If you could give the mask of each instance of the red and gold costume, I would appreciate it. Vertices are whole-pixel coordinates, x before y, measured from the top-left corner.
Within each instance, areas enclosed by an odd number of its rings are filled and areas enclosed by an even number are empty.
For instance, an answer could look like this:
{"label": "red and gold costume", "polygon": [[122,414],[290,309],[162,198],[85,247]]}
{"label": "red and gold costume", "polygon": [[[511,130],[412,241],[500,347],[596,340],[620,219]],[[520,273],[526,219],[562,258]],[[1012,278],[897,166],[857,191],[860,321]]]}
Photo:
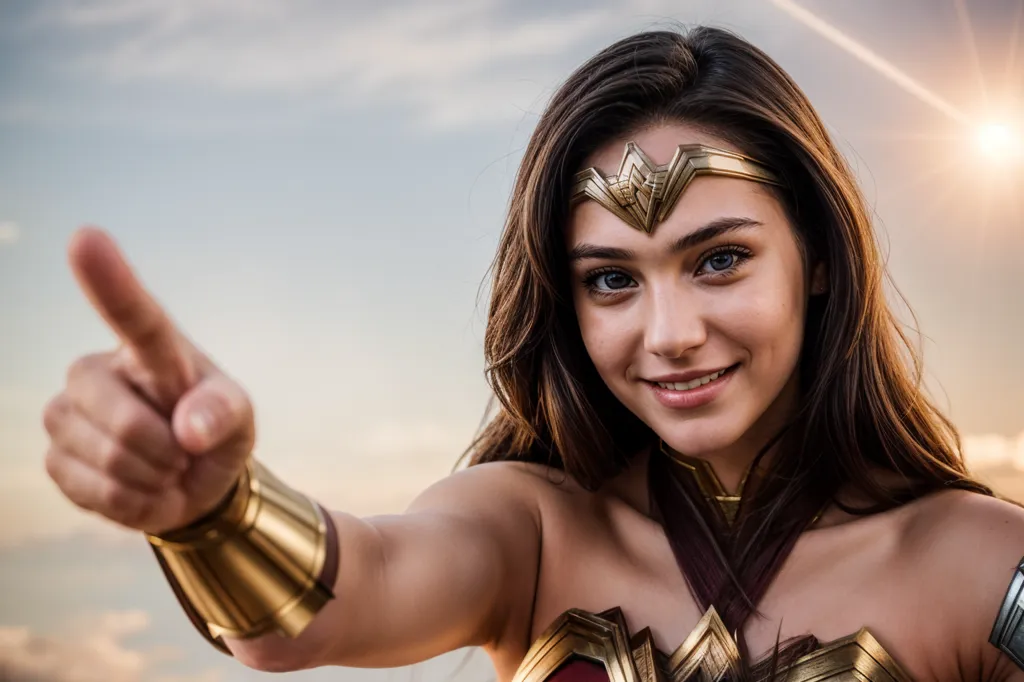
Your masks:
{"label": "red and gold costume", "polygon": [[[741,662],[738,646],[712,607],[703,617],[687,638],[671,653],[659,651],[655,646],[649,629],[645,628],[631,635],[619,608],[599,614],[578,610],[567,611],[534,643],[515,676],[513,682],[711,682],[722,679],[735,679]],[[777,672],[777,679],[793,682],[911,682],[895,661],[865,628],[856,633],[824,645]]]}

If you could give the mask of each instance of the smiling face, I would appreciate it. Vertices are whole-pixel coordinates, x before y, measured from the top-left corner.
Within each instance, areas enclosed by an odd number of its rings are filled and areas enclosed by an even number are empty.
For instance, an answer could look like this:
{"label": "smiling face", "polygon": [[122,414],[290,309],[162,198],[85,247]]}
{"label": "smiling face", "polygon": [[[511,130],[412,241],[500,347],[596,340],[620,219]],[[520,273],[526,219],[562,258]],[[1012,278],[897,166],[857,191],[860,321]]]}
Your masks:
{"label": "smiling face", "polygon": [[[807,270],[795,230],[767,186],[752,181],[720,176],[701,176],[689,185],[668,217],[648,234],[629,226],[596,201],[583,201],[573,211],[567,233],[572,291],[582,338],[596,369],[613,394],[675,450],[714,461],[739,448],[759,448],[790,416],[798,396],[797,367],[801,348],[808,291]],[[662,125],[630,136],[655,164],[668,164],[679,144],[702,144],[738,152],[733,145],[684,125]],[[617,140],[601,148],[584,166],[594,166],[606,177],[617,171],[626,140]]]}

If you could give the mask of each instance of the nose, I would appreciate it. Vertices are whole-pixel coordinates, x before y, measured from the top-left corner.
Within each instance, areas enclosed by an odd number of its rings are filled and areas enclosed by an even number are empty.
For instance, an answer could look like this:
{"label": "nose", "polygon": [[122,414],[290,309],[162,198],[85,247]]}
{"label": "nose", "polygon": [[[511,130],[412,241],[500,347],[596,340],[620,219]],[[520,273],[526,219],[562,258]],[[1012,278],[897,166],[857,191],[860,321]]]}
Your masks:
{"label": "nose", "polygon": [[704,344],[707,339],[707,327],[697,297],[688,296],[678,287],[666,287],[652,293],[646,311],[644,346],[646,351],[656,355],[674,359],[682,356],[688,351]]}

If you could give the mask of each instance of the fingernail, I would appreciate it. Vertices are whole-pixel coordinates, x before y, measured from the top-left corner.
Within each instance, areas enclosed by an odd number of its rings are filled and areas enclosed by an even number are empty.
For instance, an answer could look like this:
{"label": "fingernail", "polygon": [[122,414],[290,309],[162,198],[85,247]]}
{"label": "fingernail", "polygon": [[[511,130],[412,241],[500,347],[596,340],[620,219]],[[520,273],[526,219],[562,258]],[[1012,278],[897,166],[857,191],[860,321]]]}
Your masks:
{"label": "fingernail", "polygon": [[213,427],[213,415],[207,410],[200,409],[193,412],[190,416],[189,420],[190,426],[203,443],[208,443],[211,438]]}

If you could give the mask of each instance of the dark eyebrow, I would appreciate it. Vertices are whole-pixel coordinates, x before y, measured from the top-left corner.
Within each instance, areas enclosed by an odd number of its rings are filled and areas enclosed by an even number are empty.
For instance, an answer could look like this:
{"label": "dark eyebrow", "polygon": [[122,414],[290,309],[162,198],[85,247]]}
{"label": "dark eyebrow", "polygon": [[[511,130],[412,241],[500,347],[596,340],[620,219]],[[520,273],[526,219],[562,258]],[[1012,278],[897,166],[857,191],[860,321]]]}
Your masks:
{"label": "dark eyebrow", "polygon": [[725,217],[714,220],[700,228],[678,239],[672,243],[669,250],[672,254],[687,250],[719,236],[738,230],[763,226],[761,222],[750,218],[742,217]]}
{"label": "dark eyebrow", "polygon": [[[760,221],[744,217],[724,217],[713,220],[700,228],[674,241],[669,247],[670,253],[676,253],[687,250],[724,234],[737,230],[758,227],[762,225]],[[578,260],[589,259],[632,260],[635,256],[633,250],[613,247],[604,247],[586,243],[581,243],[573,247],[569,253],[569,261],[573,262]]]}

